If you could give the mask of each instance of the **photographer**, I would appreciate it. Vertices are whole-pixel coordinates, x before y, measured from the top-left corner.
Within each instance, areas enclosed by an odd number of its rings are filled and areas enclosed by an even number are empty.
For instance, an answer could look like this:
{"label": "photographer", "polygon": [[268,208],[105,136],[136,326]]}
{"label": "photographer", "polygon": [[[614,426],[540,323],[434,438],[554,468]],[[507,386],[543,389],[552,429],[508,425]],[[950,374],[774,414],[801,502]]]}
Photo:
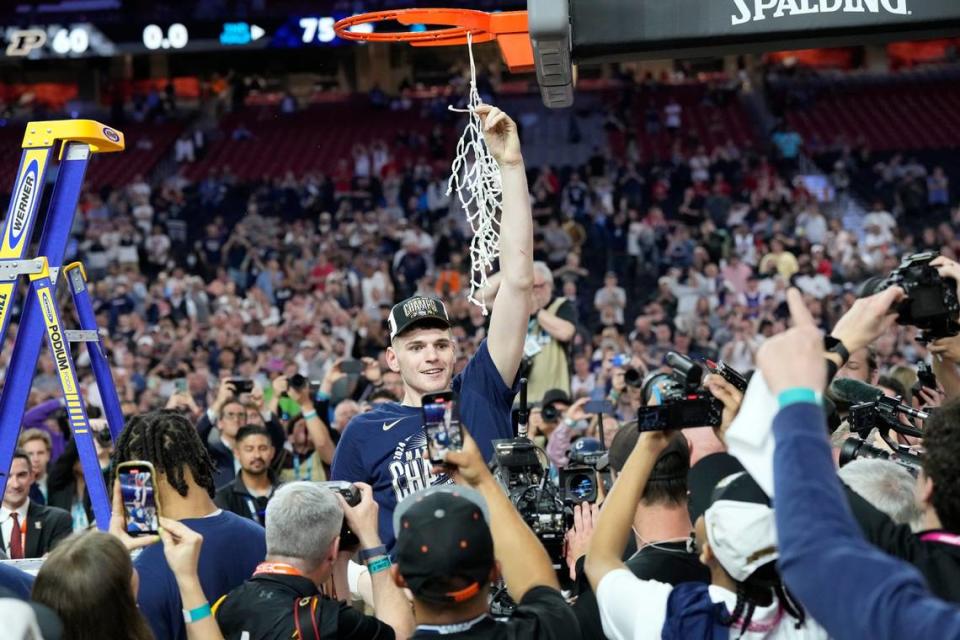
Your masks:
{"label": "photographer", "polygon": [[[931,595],[920,574],[906,563],[893,559],[866,542],[850,512],[836,474],[825,430],[825,416],[816,395],[824,390],[827,372],[820,350],[823,340],[798,291],[788,292],[788,302],[795,327],[765,343],[758,354],[758,364],[771,393],[777,397],[780,409],[772,423],[775,437],[774,483],[777,503],[776,520],[780,549],[780,567],[786,583],[832,637],[840,639],[947,638],[960,637],[960,610]],[[872,308],[876,313],[848,320],[868,329],[880,329],[895,316],[885,314],[904,293],[895,289],[867,298],[862,308]],[[932,490],[936,477],[924,483]]]}
{"label": "photographer", "polygon": [[[710,582],[710,572],[687,547],[692,527],[688,510],[687,479],[690,452],[685,437],[675,435],[657,459],[634,513],[633,528],[637,551],[625,563],[627,569],[638,578],[676,585],[686,582]],[[568,536],[568,562],[574,561],[577,599],[573,607],[579,621],[583,639],[605,639],[597,601],[583,570],[583,564],[598,509],[593,505],[581,504],[575,511],[575,527]],[[634,422],[622,426],[615,437],[609,453],[610,466],[617,474],[621,473],[640,435]]]}
{"label": "photographer", "polygon": [[[575,639],[580,637],[576,618],[564,600],[548,555],[488,469],[474,440],[465,428],[463,450],[447,452],[445,465],[436,468],[435,473],[449,473],[460,487],[442,486],[428,489],[409,497],[399,504],[394,514],[397,565],[392,570],[395,583],[413,592],[417,629],[413,638],[426,638],[441,634],[460,639],[473,638]],[[515,612],[507,621],[496,621],[489,614],[490,584],[497,576],[499,568],[512,599],[519,603]]]}
{"label": "photographer", "polygon": [[[220,384],[215,402],[201,417],[195,428],[198,432],[216,466],[216,473],[214,481],[216,487],[222,487],[235,480],[238,469],[237,462],[234,452],[235,439],[240,427],[251,423],[246,404],[242,400],[238,385],[243,380],[231,379],[223,379]],[[261,412],[258,421],[254,415],[254,423],[262,423],[268,431],[273,447],[278,450],[283,447],[285,436],[283,429],[271,414],[268,420],[264,420],[262,413],[263,392],[254,387],[249,395],[256,404],[255,412]]]}
{"label": "photographer", "polygon": [[[296,482],[280,487],[267,507],[266,522],[267,553],[264,561],[258,565],[251,578],[219,600],[213,607],[217,621],[227,640],[286,640],[295,636],[301,640],[322,639],[388,640],[408,637],[413,627],[413,618],[403,592],[390,580],[390,561],[377,533],[378,509],[368,485],[356,484],[362,496],[359,505],[350,508],[335,491],[314,483]],[[319,588],[331,578],[338,557],[342,524],[344,517],[359,538],[371,577],[376,618],[364,615],[342,602],[320,593]]]}

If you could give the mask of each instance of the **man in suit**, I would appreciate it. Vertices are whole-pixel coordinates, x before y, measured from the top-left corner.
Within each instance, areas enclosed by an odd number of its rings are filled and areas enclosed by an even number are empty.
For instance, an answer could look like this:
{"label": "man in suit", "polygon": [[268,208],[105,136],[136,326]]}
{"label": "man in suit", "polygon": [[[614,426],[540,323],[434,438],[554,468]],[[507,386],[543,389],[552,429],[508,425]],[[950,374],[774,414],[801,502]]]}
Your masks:
{"label": "man in suit", "polygon": [[29,456],[22,450],[18,449],[14,454],[0,511],[0,545],[11,559],[41,557],[47,553],[61,540],[72,532],[72,521],[69,513],[61,508],[43,506],[31,501],[29,497],[30,488],[34,480],[34,476]]}

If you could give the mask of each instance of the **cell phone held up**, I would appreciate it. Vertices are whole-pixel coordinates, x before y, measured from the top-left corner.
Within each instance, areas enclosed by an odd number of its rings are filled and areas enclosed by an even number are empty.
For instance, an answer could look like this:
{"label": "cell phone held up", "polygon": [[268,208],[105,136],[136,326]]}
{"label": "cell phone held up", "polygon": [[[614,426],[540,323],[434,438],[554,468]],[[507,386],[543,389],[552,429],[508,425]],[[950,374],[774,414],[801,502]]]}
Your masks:
{"label": "cell phone held up", "polygon": [[447,451],[457,451],[463,448],[463,435],[459,415],[457,396],[451,391],[425,394],[422,399],[422,407],[429,459],[434,464],[443,464]]}
{"label": "cell phone held up", "polygon": [[235,394],[238,395],[252,392],[254,385],[253,381],[249,379],[232,379],[228,382],[233,388]]}
{"label": "cell phone held up", "polygon": [[158,535],[160,527],[159,518],[162,514],[159,497],[155,483],[156,473],[152,463],[145,461],[128,461],[117,466],[117,474],[124,510],[126,531],[130,536]]}

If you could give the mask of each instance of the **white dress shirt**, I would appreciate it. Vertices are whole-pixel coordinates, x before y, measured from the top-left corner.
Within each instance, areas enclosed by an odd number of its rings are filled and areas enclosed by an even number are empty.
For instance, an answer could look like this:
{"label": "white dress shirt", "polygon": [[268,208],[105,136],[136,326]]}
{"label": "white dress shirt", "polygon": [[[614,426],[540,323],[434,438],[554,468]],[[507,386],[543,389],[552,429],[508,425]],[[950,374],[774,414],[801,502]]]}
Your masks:
{"label": "white dress shirt", "polygon": [[[2,536],[3,544],[8,556],[10,552],[10,539],[13,528],[13,521],[11,517],[12,511],[5,505],[0,506],[0,536]],[[21,535],[26,531],[25,527],[27,519],[27,514],[30,503],[29,497],[19,508],[15,510],[18,515],[18,521],[21,531]],[[24,554],[26,551],[24,544]]]}

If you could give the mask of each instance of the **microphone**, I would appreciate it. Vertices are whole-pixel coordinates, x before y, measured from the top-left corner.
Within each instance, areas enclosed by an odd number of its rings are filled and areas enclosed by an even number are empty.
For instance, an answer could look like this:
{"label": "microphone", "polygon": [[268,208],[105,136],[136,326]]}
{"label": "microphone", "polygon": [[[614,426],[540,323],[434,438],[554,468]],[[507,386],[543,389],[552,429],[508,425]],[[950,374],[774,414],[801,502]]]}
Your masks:
{"label": "microphone", "polygon": [[517,414],[518,422],[518,437],[523,438],[528,438],[528,426],[529,412],[527,400],[527,390],[528,382],[527,378],[520,378],[519,401]]}
{"label": "microphone", "polygon": [[845,412],[852,406],[860,404],[874,402],[885,395],[881,389],[857,380],[846,378],[836,378],[831,383],[828,389],[828,393],[837,406],[838,411]]}

